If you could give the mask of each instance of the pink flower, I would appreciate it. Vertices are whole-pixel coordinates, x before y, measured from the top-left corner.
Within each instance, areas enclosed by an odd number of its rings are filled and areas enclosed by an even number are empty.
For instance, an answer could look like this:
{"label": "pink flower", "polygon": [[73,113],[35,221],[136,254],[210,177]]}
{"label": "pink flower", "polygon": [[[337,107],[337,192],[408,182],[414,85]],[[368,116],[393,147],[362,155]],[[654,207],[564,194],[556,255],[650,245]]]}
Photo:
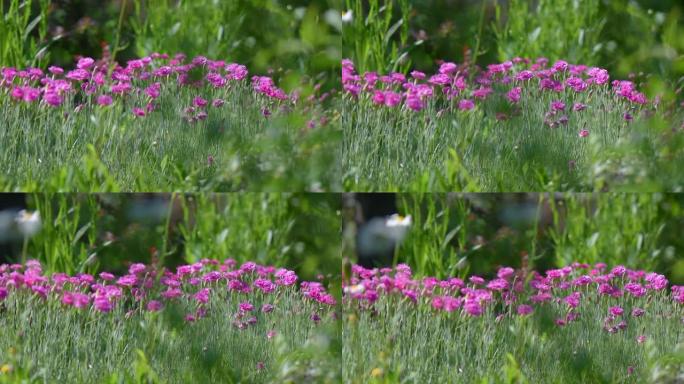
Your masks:
{"label": "pink flower", "polygon": [[609,79],[609,75],[607,70],[599,68],[593,67],[595,68],[591,68],[586,72],[591,78],[590,80],[598,85],[604,84],[608,82]]}
{"label": "pink flower", "polygon": [[269,304],[263,304],[261,308],[261,312],[265,313],[269,313],[272,312],[275,307],[273,305]]}
{"label": "pink flower", "polygon": [[567,70],[568,66],[568,63],[562,60],[559,60],[555,62],[552,68],[557,71],[561,72]]}
{"label": "pink flower", "polygon": [[475,105],[471,100],[467,99],[462,99],[464,100],[460,100],[458,104],[458,108],[461,110],[470,110],[474,108],[476,106]]}
{"label": "pink flower", "polygon": [[49,105],[55,107],[60,106],[63,101],[62,97],[56,92],[50,90],[43,94],[43,101],[44,101]]}
{"label": "pink flower", "polygon": [[488,283],[487,286],[488,289],[497,291],[501,291],[507,288],[508,288],[508,282],[504,279],[499,278],[494,280],[493,280]]}
{"label": "pink flower", "polygon": [[180,289],[176,288],[170,288],[160,294],[165,298],[168,299],[176,298],[182,296],[182,292]]}
{"label": "pink flower", "polygon": [[481,277],[474,275],[469,278],[469,280],[470,282],[476,285],[481,285],[485,283],[485,280]]}
{"label": "pink flower", "polygon": [[212,102],[212,106],[217,108],[223,106],[225,102],[221,99],[214,99]]}
{"label": "pink flower", "polygon": [[91,73],[86,70],[82,69],[78,69],[70,71],[69,71],[66,76],[67,79],[78,81],[82,81],[90,78],[90,74]]}
{"label": "pink flower", "polygon": [[89,57],[85,57],[80,59],[79,59],[77,63],[77,68],[80,69],[87,69],[91,67],[94,63],[94,59],[93,59]]}
{"label": "pink flower", "polygon": [[107,95],[100,95],[97,99],[97,104],[101,106],[108,106],[112,104],[113,100],[111,96]]}
{"label": "pink flower", "polygon": [[431,301],[431,306],[432,304],[433,309],[438,310],[442,309],[444,305],[444,301],[442,297],[440,296],[434,296]]}
{"label": "pink flower", "polygon": [[530,79],[535,76],[534,75],[533,72],[532,72],[528,70],[524,70],[515,75],[515,80],[520,81],[525,81]]}
{"label": "pink flower", "polygon": [[204,304],[208,303],[210,295],[210,291],[211,292],[209,288],[203,288],[194,295],[195,300],[199,302],[200,303]]}
{"label": "pink flower", "polygon": [[473,97],[479,99],[486,99],[488,95],[492,93],[493,92],[492,88],[488,87],[482,87],[475,90],[472,93]]}
{"label": "pink flower", "polygon": [[579,137],[583,137],[582,138],[589,136],[589,131],[585,129],[582,129],[579,133]]}
{"label": "pink flower", "polygon": [[204,99],[198,96],[193,99],[193,105],[197,107],[204,107],[208,104],[207,100]]}
{"label": "pink flower", "polygon": [[621,316],[624,312],[623,308],[619,306],[612,306],[614,307],[610,307],[609,312],[614,316]]}
{"label": "pink flower", "polygon": [[0,287],[0,300],[4,300],[8,295],[8,290],[4,287]]}
{"label": "pink flower", "polygon": [[62,67],[55,66],[51,66],[47,68],[49,72],[55,75],[61,75],[64,73],[64,69],[60,68]]}
{"label": "pink flower", "polygon": [[278,333],[274,330],[269,330],[266,335],[269,340],[276,336],[277,334]]}
{"label": "pink flower", "polygon": [[253,306],[251,303],[247,302],[243,302],[239,304],[239,311],[245,313],[243,312],[248,312],[252,311],[254,307]]}
{"label": "pink flower", "polygon": [[513,276],[514,272],[515,272],[513,268],[507,267],[501,267],[497,272],[497,277],[498,277],[502,279],[506,279],[512,276]]}
{"label": "pink flower", "polygon": [[457,68],[456,64],[449,62],[445,62],[440,66],[439,71],[440,74],[450,74],[454,73],[457,69]]}
{"label": "pink flower", "polygon": [[133,110],[134,115],[138,116],[139,117],[144,117],[146,114],[145,110],[141,108],[137,107],[134,107]]}
{"label": "pink flower", "polygon": [[274,291],[276,287],[276,285],[271,281],[267,279],[263,279],[259,278],[261,279],[256,279],[253,284],[254,286],[258,288],[264,293],[270,293]]}
{"label": "pink flower", "polygon": [[468,302],[464,305],[464,309],[467,314],[474,317],[479,316],[483,313],[483,309],[479,303],[477,302]]}
{"label": "pink flower", "polygon": [[396,92],[388,91],[384,93],[384,101],[385,105],[389,107],[393,107],[397,105],[401,102],[402,98],[402,95]]}
{"label": "pink flower", "polygon": [[564,103],[561,101],[553,101],[551,104],[551,106],[552,110],[557,111],[563,111],[565,108],[565,103]]}
{"label": "pink flower", "polygon": [[146,268],[146,266],[144,264],[140,263],[135,263],[129,266],[129,274],[131,275],[135,275],[139,274],[145,270]]}
{"label": "pink flower", "polygon": [[520,87],[514,87],[508,92],[506,96],[510,102],[515,103],[519,102],[519,101],[521,97],[522,88]]}
{"label": "pink flower", "polygon": [[581,111],[585,109],[586,109],[587,106],[585,104],[579,103],[574,103],[573,108],[574,111]]}
{"label": "pink flower", "polygon": [[425,78],[426,76],[426,74],[422,72],[414,70],[410,74],[413,78],[417,80],[421,80]]}
{"label": "pink flower", "polygon": [[93,305],[95,309],[101,312],[109,312],[113,309],[113,305],[112,304],[107,297],[101,296],[95,298]]}
{"label": "pink flower", "polygon": [[647,340],[647,337],[645,335],[641,335],[636,338],[637,343],[642,344]]}
{"label": "pink flower", "polygon": [[576,308],[578,307],[580,303],[581,293],[579,292],[573,292],[573,293],[567,296],[563,299],[564,302],[568,304],[568,306],[572,308]]}
{"label": "pink flower", "polygon": [[532,306],[524,304],[522,304],[517,307],[517,313],[522,316],[530,314],[534,311]]}
{"label": "pink flower", "polygon": [[162,303],[156,300],[152,300],[148,302],[146,307],[147,311],[152,312],[156,312],[161,310],[162,308]]}

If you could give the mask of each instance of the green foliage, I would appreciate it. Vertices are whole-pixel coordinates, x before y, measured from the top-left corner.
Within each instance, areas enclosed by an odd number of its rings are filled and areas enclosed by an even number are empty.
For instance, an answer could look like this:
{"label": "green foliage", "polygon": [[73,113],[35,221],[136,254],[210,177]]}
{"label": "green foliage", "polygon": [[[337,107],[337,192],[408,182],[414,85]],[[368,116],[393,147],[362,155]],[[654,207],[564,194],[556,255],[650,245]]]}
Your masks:
{"label": "green foliage", "polygon": [[[665,319],[662,314],[680,311],[666,296],[657,296],[649,301],[647,313],[644,317],[629,319],[628,328],[614,335],[603,330],[602,324],[609,307],[615,304],[607,300],[582,303],[578,320],[563,327],[554,325],[554,319],[568,313],[564,302],[541,305],[528,317],[516,316],[514,308],[490,306],[480,317],[465,316],[457,311],[449,313],[431,310],[429,300],[415,303],[405,298],[383,295],[373,304],[373,310],[358,308],[354,300],[343,302],[344,323],[342,364],[345,368],[342,379],[349,383],[383,382],[422,383],[432,382],[447,383],[611,383],[675,383],[681,375],[681,329],[677,316]],[[394,375],[391,380],[373,379],[372,372],[380,372],[384,375]],[[649,339],[646,344],[636,343],[636,337],[643,334]],[[634,367],[634,373],[628,374],[628,366]],[[506,315],[495,321],[498,314]],[[626,306],[625,313],[630,312],[630,306]]]}
{"label": "green foliage", "polygon": [[[147,312],[142,309],[144,302],[121,304],[110,313],[100,313],[92,309],[66,309],[56,300],[45,301],[29,293],[16,293],[3,302],[2,312],[10,315],[0,317],[0,369],[5,365],[11,367],[9,374],[0,373],[0,383],[30,383],[62,381],[73,383],[146,383],[212,382],[231,383],[254,382],[303,382],[288,380],[292,377],[311,378],[310,382],[331,383],[339,381],[340,364],[339,323],[331,319],[330,313],[320,313],[323,318],[317,326],[307,315],[322,309],[300,297],[294,290],[283,291],[277,298],[255,295],[249,299],[256,309],[265,303],[276,303],[274,311],[268,314],[254,313],[260,320],[242,331],[233,325],[235,310],[244,298],[218,289],[212,298],[208,317],[189,323],[183,320],[186,313],[195,313],[195,302],[185,299],[170,303],[160,312]],[[275,330],[278,336],[269,340],[266,336],[270,330]],[[294,371],[300,372],[305,376],[287,376]],[[259,370],[258,362],[263,362],[264,368]]]}
{"label": "green foliage", "polygon": [[320,274],[332,279],[339,275],[341,241],[340,237],[339,196],[334,194],[275,193],[187,194],[162,194],[149,201],[142,195],[112,194],[95,194],[33,193],[29,200],[29,210],[37,210],[41,216],[42,228],[35,236],[27,239],[20,251],[18,243],[15,255],[9,255],[13,261],[36,259],[42,262],[48,272],[72,272],[125,271],[129,263],[140,262],[172,267],[181,263],[193,263],[205,258],[223,260],[231,258],[241,264],[247,261],[293,269],[304,279],[315,280]]}
{"label": "green foliage", "polygon": [[[344,57],[353,58],[359,69],[363,71],[369,71],[373,70],[388,71],[406,70],[410,65],[407,54],[406,46],[408,39],[408,20],[411,6],[408,0],[373,0],[369,1],[355,0],[346,0],[347,12],[351,12],[352,20],[344,25],[343,34],[343,41]],[[400,18],[396,18],[398,12]]]}
{"label": "green foliage", "polygon": [[[194,90],[187,89],[176,92],[171,85],[163,90],[165,102],[158,104],[158,110],[142,119],[133,116],[129,102],[118,102],[106,108],[96,107],[92,99],[79,111],[67,114],[51,109],[31,108],[13,103],[3,96],[0,102],[6,117],[0,123],[0,141],[5,149],[0,154],[0,161],[4,166],[4,181],[14,189],[29,191],[98,191],[105,192],[128,191],[223,191],[246,190],[267,191],[314,190],[339,190],[337,154],[342,132],[335,110],[324,110],[321,105],[303,106],[289,113],[278,112],[283,105],[266,102],[253,95],[248,84],[242,84],[229,91],[212,90],[203,97],[225,99],[226,106],[213,109],[206,120],[191,124],[184,119],[183,111],[197,94]],[[65,110],[74,110],[77,100],[65,100]],[[262,107],[274,111],[268,119],[262,116]],[[322,127],[319,123],[322,116],[330,122]],[[307,128],[310,119],[318,125],[312,129]],[[145,103],[142,99],[132,103]]]}
{"label": "green foliage", "polygon": [[49,271],[62,271],[69,274],[91,272],[97,270],[96,255],[97,255],[96,244],[98,234],[96,226],[99,206],[95,195],[32,194],[32,204],[39,213],[43,222],[42,228],[35,237],[31,238],[28,249],[24,249],[23,259],[26,260],[27,254],[45,264]]}
{"label": "green foliage", "polygon": [[182,52],[192,56],[225,57],[248,65],[258,71],[289,69],[288,75],[300,77],[302,73],[313,77],[325,72],[328,78],[337,78],[336,70],[341,59],[339,29],[339,13],[325,13],[320,2],[308,2],[307,6],[287,6],[276,1],[264,0],[241,0],[229,1],[207,0],[195,1],[135,0],[135,16],[131,20],[137,55],[148,55],[153,52],[166,52],[171,54]]}
{"label": "green foliage", "polygon": [[47,50],[46,38],[48,29],[48,15],[52,0],[9,0],[6,4],[4,0],[1,5],[2,17],[0,24],[0,65],[24,67],[29,66],[40,66],[45,64],[50,56]]}
{"label": "green foliage", "polygon": [[[457,110],[455,105],[429,99],[425,110],[416,112],[403,108],[398,111],[392,108],[378,107],[365,95],[357,100],[350,98],[343,100],[343,124],[346,128],[342,146],[342,165],[345,189],[357,191],[396,190],[418,192],[451,191],[455,190],[515,192],[522,191],[585,191],[604,190],[637,191],[678,191],[684,184],[683,176],[674,165],[684,160],[684,147],[681,135],[677,134],[682,115],[676,106],[646,111],[630,110],[628,105],[605,90],[590,94],[576,94],[569,90],[552,95],[531,91],[523,93],[519,109],[513,112],[501,94],[468,112]],[[551,129],[543,121],[552,100],[563,100],[570,108],[574,102],[586,103],[590,106],[586,111],[568,113],[568,124]],[[622,116],[627,109],[636,119],[628,124]],[[586,128],[591,132],[588,138],[579,138],[577,133]],[[503,112],[507,117],[501,121],[494,117]]]}
{"label": "green foliage", "polygon": [[629,268],[654,270],[667,275],[676,285],[684,280],[684,270],[678,262],[684,243],[680,235],[682,223],[681,215],[684,202],[678,194],[640,194],[616,193],[576,194],[403,194],[398,194],[398,210],[401,215],[412,215],[413,224],[402,244],[397,248],[396,261],[409,264],[417,275],[442,277],[472,274],[490,275],[500,266],[506,266],[546,269],[566,266],[574,262],[598,263],[603,262],[612,265],[624,265]]}
{"label": "green foliage", "polygon": [[465,274],[466,260],[474,249],[468,249],[467,240],[470,228],[467,218],[469,211],[465,200],[452,198],[446,195],[432,194],[399,194],[398,199],[399,211],[411,215],[416,225],[408,234],[405,245],[396,253],[406,255],[400,259],[423,273],[430,273],[442,276],[452,276],[458,274]]}
{"label": "green foliage", "polygon": [[600,13],[600,0],[581,1],[577,0],[542,0],[533,5],[529,1],[513,0],[508,1],[504,14],[497,0],[496,9],[496,20],[492,27],[495,34],[500,61],[510,60],[515,57],[524,57],[529,58],[546,57],[553,61],[561,59],[574,63],[596,64],[596,54],[601,50],[600,35],[607,18]]}
{"label": "green foliage", "polygon": [[593,264],[603,262],[612,265],[622,264],[649,270],[653,270],[664,255],[665,250],[662,246],[660,237],[667,224],[666,218],[660,213],[659,204],[663,197],[658,194],[601,194],[584,195],[566,195],[560,199],[548,199],[553,215],[553,226],[549,231],[549,236],[553,240],[556,264],[560,266],[570,265],[574,262],[584,262]]}

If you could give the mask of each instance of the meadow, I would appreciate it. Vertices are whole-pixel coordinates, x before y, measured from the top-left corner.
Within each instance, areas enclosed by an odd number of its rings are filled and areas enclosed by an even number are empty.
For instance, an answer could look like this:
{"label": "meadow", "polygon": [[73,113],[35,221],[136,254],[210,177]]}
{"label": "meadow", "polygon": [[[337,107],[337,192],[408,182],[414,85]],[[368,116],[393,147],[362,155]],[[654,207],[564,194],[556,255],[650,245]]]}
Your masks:
{"label": "meadow", "polygon": [[338,117],[322,106],[329,93],[301,95],[297,92],[287,93],[276,85],[271,77],[251,75],[244,65],[202,57],[187,58],[182,54],[172,56],[158,54],[127,62],[126,66],[109,67],[107,61],[82,57],[71,71],[53,65],[46,70],[2,68],[0,102],[5,118],[0,129],[0,140],[3,144],[2,160],[5,170],[2,181],[5,190],[52,191],[167,191],[300,190],[323,191],[337,188],[336,143],[341,136]]}
{"label": "meadow", "polygon": [[510,1],[454,2],[397,0],[389,2],[348,0],[343,36],[343,113],[342,175],[345,191],[411,191],[415,192],[454,191],[488,192],[569,191],[681,191],[682,175],[675,165],[684,159],[682,77],[681,7],[672,2],[636,2]]}
{"label": "meadow", "polygon": [[56,382],[163,383],[196,381],[233,383],[246,382],[336,382],[338,375],[335,298],[325,290],[322,282],[301,282],[294,271],[247,262],[239,265],[232,259],[223,261],[205,259],[195,264],[178,266],[175,270],[158,270],[140,263],[132,263],[124,276],[116,276],[104,270],[96,276],[88,274],[67,275],[63,273],[43,274],[40,263],[31,259],[24,264],[0,265],[0,297],[3,315],[0,321],[3,332],[0,348],[1,382]]}
{"label": "meadow", "polygon": [[[586,383],[675,383],[682,379],[684,363],[684,262],[681,256],[681,198],[680,194],[578,193],[536,194],[400,193],[395,196],[402,224],[386,222],[386,232],[375,232],[377,238],[393,237],[398,245],[390,259],[376,257],[374,267],[357,265],[353,256],[356,242],[347,237],[343,250],[343,381],[347,383]],[[405,235],[396,236],[396,225],[405,226]]]}
{"label": "meadow", "polygon": [[660,97],[649,101],[633,81],[611,80],[609,72],[602,68],[570,64],[562,60],[551,63],[545,57],[534,60],[515,58],[511,61],[488,65],[486,70],[445,61],[433,75],[414,70],[407,76],[397,72],[382,74],[375,72],[356,73],[354,63],[348,60],[343,63],[343,85],[345,89],[343,163],[345,188],[352,190],[385,191],[535,191],[652,190],[679,191],[682,186],[681,172],[665,164],[684,160],[682,148],[683,115],[681,105],[661,104]]}
{"label": "meadow", "polygon": [[263,193],[201,194],[67,194],[36,193],[24,195],[27,210],[0,210],[0,382],[50,383],[55,382],[164,383],[187,382],[339,382],[341,346],[339,312],[339,219],[335,211],[339,202],[336,195]]}
{"label": "meadow", "polygon": [[656,273],[630,270],[620,265],[609,270],[604,263],[592,265],[578,263],[542,273],[503,267],[490,280],[474,275],[466,279],[413,276],[410,267],[402,263],[393,268],[367,270],[355,265],[344,297],[343,361],[345,382],[403,383],[609,383],[616,382],[637,383],[650,382],[677,383],[684,374],[684,289],[680,286],[669,287],[665,277]]}
{"label": "meadow", "polygon": [[[339,78],[341,21],[339,13],[324,1],[283,4],[258,0],[177,2],[157,1],[98,2],[85,0],[70,4],[46,1],[11,1],[3,5],[3,22],[0,26],[0,105],[4,118],[0,131],[3,171],[0,181],[3,190],[34,191],[236,191],[340,191],[338,153],[342,133],[335,91]],[[272,28],[253,28],[264,22]]]}

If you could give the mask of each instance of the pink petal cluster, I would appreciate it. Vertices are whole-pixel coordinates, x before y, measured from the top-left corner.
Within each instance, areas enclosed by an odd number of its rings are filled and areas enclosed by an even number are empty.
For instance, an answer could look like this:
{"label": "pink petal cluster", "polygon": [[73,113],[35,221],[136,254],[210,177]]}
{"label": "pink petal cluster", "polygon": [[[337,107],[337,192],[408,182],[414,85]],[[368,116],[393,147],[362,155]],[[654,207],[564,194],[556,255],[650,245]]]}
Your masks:
{"label": "pink petal cluster", "polygon": [[684,286],[672,285],[669,296],[664,296],[669,282],[665,276],[640,270],[633,270],[618,265],[609,272],[605,272],[605,264],[592,265],[576,263],[570,266],[549,270],[544,273],[517,270],[502,266],[490,280],[474,275],[465,280],[455,277],[440,279],[433,277],[415,277],[408,265],[401,264],[394,268],[380,268],[368,269],[354,264],[350,280],[343,283],[343,304],[358,310],[375,312],[387,307],[387,301],[378,304],[378,300],[394,300],[410,303],[418,308],[428,307],[437,315],[442,313],[468,317],[490,316],[499,320],[506,316],[526,316],[537,312],[537,308],[545,307],[557,315],[555,322],[558,326],[567,326],[576,321],[591,307],[605,302],[607,315],[602,328],[611,334],[626,329],[633,320],[645,316],[659,316],[647,309],[654,299],[662,297],[676,307],[684,305]]}
{"label": "pink petal cluster", "polygon": [[311,303],[319,322],[321,318],[318,312],[331,313],[337,302],[334,296],[330,294],[322,283],[305,281],[295,287],[298,277],[294,271],[246,262],[238,267],[235,260],[229,259],[222,262],[211,259],[204,259],[196,263],[177,267],[175,272],[139,263],[131,263],[126,274],[118,277],[110,272],[101,272],[97,277],[87,274],[79,274],[72,276],[62,273],[44,274],[40,263],[32,260],[24,264],[0,264],[0,301],[12,299],[21,300],[35,295],[45,302],[56,301],[66,308],[106,313],[118,310],[131,313],[138,307],[148,312],[163,311],[167,303],[174,302],[184,305],[189,311],[185,317],[188,322],[196,321],[209,315],[213,307],[227,299],[238,302],[234,325],[242,329],[260,320],[250,297],[267,302],[260,304],[260,314],[267,314],[276,310],[275,302],[287,291],[303,302]]}

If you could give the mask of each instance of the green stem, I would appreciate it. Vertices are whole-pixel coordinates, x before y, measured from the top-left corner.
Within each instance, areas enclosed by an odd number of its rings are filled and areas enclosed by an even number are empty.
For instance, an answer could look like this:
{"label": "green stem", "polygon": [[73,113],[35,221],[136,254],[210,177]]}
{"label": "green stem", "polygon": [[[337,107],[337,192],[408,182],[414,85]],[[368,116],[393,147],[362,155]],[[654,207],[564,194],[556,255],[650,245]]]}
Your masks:
{"label": "green stem", "polygon": [[25,265],[26,263],[27,254],[28,240],[28,236],[26,235],[24,235],[24,239],[22,249],[22,265]]}
{"label": "green stem", "polygon": [[482,3],[479,20],[478,25],[478,33],[476,41],[475,49],[473,55],[472,64],[476,64],[479,53],[480,46],[482,38],[484,19],[486,8],[486,4],[487,2],[483,0]]}
{"label": "green stem", "polygon": [[120,11],[117,27],[115,42],[112,52],[111,62],[110,69],[110,76],[113,69],[116,56],[119,50],[119,46],[122,26],[123,22],[123,18],[127,4],[127,0],[123,0]]}

